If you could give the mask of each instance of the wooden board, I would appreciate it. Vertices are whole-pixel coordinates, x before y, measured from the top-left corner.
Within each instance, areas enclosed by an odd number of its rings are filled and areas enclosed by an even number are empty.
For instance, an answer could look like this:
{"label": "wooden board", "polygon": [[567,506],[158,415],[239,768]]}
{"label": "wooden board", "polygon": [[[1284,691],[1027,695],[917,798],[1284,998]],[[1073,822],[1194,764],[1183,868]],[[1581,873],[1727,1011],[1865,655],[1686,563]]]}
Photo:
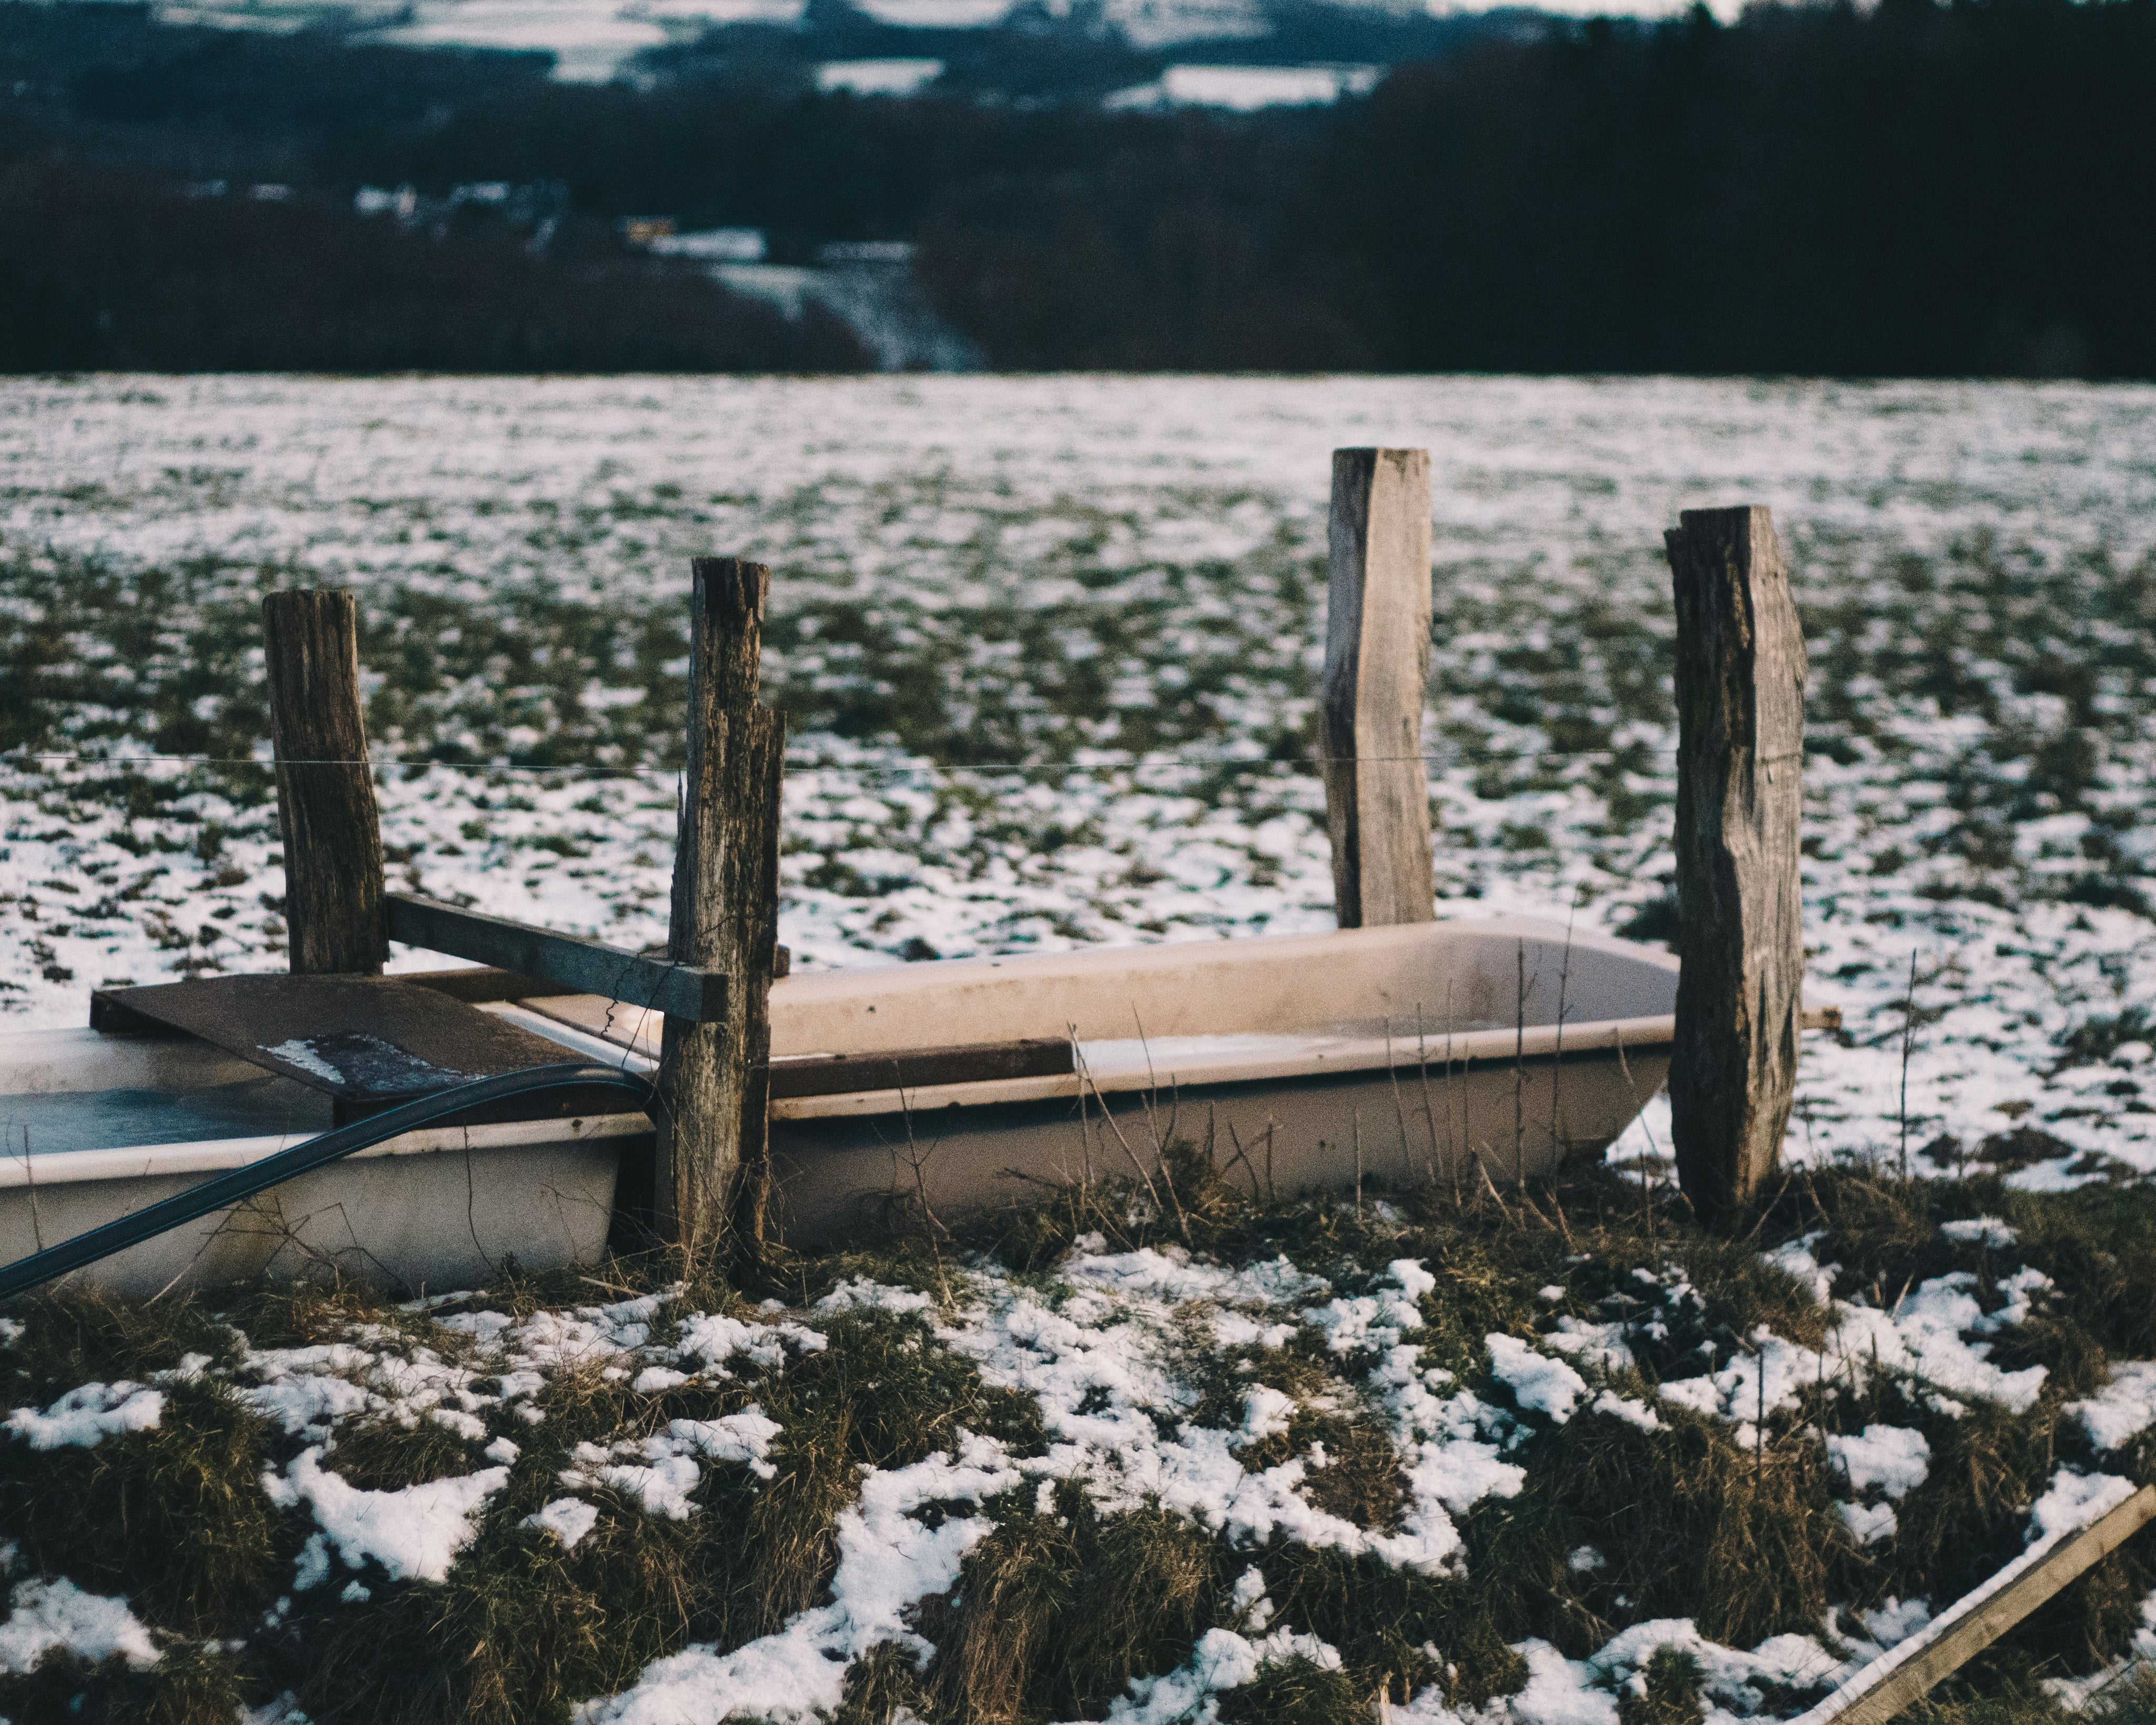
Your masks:
{"label": "wooden board", "polygon": [[[569,1057],[560,1045],[435,990],[395,978],[269,974],[223,977],[94,993],[91,1027],[114,1032],[155,1029],[188,1034],[334,1099],[340,1122],[464,1081],[561,1062]],[[589,1111],[550,1099],[539,1106],[546,1113]]]}
{"label": "wooden board", "polygon": [[913,1049],[882,1054],[810,1055],[774,1058],[770,1064],[770,1097],[781,1100],[903,1089],[909,1090],[1068,1074],[1076,1070],[1070,1041],[1064,1038]]}
{"label": "wooden board", "polygon": [[389,892],[382,906],[389,938],[511,971],[554,986],[558,993],[594,993],[694,1023],[722,1022],[727,1009],[727,979],[722,973],[658,958],[413,895]]}
{"label": "wooden board", "polygon": [[2079,1530],[2033,1547],[1917,1634],[1872,1662],[1790,1725],[1885,1725],[2156,1517],[2156,1486],[2146,1486]]}

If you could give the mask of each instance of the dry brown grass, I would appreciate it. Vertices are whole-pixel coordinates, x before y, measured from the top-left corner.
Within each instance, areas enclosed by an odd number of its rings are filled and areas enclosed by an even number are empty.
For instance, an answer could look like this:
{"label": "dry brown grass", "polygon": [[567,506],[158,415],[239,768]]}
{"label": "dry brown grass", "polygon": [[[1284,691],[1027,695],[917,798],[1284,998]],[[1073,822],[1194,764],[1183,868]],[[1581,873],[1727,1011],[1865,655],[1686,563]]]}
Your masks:
{"label": "dry brown grass", "polygon": [[[849,1674],[843,1725],[886,1725],[902,1708],[936,1725],[1097,1717],[1134,1677],[1174,1668],[1209,1626],[1232,1623],[1234,1579],[1255,1563],[1280,1626],[1319,1636],[1341,1653],[1337,1671],[1291,1660],[1221,1700],[1224,1720],[1363,1721],[1376,1692],[1440,1684],[1455,1707],[1477,1707],[1524,1681],[1516,1641],[1541,1635],[1576,1656],[1645,1617],[1694,1617],[1705,1634],[1738,1645],[1817,1625],[1830,1604],[1965,1591],[2021,1547],[2028,1506],[2061,1461],[2097,1460],[2061,1403],[2099,1381],[2111,1358],[2156,1355],[2156,1199],[2129,1193],[2036,1200],[1984,1182],[1905,1184],[1861,1171],[1794,1178],[1774,1194],[1749,1243],[1713,1239],[1599,1173],[1460,1210],[1447,1194],[1394,1194],[1398,1224],[1332,1203],[1261,1203],[1187,1146],[1156,1169],[1157,1210],[1132,1181],[1060,1196],[996,1226],[1005,1260],[1040,1267],[1087,1228],[1119,1245],[1180,1243],[1231,1262],[1284,1254],[1348,1294],[1373,1288],[1393,1257],[1424,1258],[1440,1280],[1422,1303],[1425,1355],[1494,1400],[1483,1336],[1536,1336],[1553,1312],[1605,1314],[1641,1291],[1633,1271],[1681,1273],[1700,1300],[1662,1304],[1670,1329],[1614,1387],[1652,1398],[1657,1378],[1722,1362],[1757,1325],[1815,1343],[1824,1321],[1805,1288],[1760,1260],[1757,1247],[1824,1228],[1820,1258],[1843,1263],[1842,1290],[1883,1301],[1927,1276],[1968,1270],[1986,1304],[2015,1266],[2032,1263],[2061,1284],[2030,1322],[1994,1339],[1997,1363],[2045,1366],[2047,1392],[2026,1414],[1982,1407],[1952,1420],[1904,1384],[1806,1390],[1801,1409],[1771,1420],[1764,1453],[1736,1448],[1730,1429],[1660,1402],[1663,1432],[1583,1410],[1562,1426],[1538,1420],[1508,1457],[1528,1470],[1525,1490],[1463,1516],[1465,1573],[1436,1579],[1286,1543],[1245,1549],[1157,1507],[1104,1516],[1069,1481],[1044,1510],[1030,1486],[985,1507],[997,1527],[970,1553],[957,1587],[918,1613],[937,1655],[924,1671],[897,1648],[873,1652]],[[270,1512],[255,1480],[293,1448],[213,1384],[172,1385],[164,1424],[82,1451],[0,1445],[0,1518],[36,1569],[121,1594],[161,1630],[250,1638],[244,1656],[172,1656],[152,1674],[69,1664],[0,1685],[0,1711],[20,1720],[82,1699],[68,1717],[230,1719],[229,1694],[258,1702],[290,1686],[321,1725],[551,1722],[691,1641],[737,1646],[828,1595],[837,1522],[866,1467],[903,1466],[976,1430],[1038,1455],[1045,1436],[1031,1398],[991,1389],[917,1319],[860,1311],[825,1322],[830,1345],[775,1370],[639,1395],[598,1368],[556,1373],[539,1398],[544,1423],[493,1420],[523,1450],[445,1584],[374,1584],[363,1604],[319,1589],[274,1633],[259,1629],[305,1522]],[[1277,1349],[1219,1350],[1203,1313],[1192,1315],[1174,1358],[1194,1399],[1172,1416],[1215,1429],[1236,1426],[1252,1386],[1279,1389],[1296,1404],[1286,1430],[1238,1450],[1253,1470],[1325,1449],[1304,1485],[1310,1501],[1366,1527],[1395,1525],[1403,1499],[1399,1458],[1364,1382],[1373,1357],[1332,1354],[1312,1329]],[[554,1496],[577,1444],[639,1439],[678,1417],[717,1418],[755,1399],[783,1426],[767,1482],[740,1466],[706,1466],[690,1519],[674,1523],[598,1488],[598,1524],[572,1553],[520,1522]],[[1945,1686],[1923,1717],[1943,1725],[2056,1717],[2039,1680],[2101,1667],[2127,1641],[2156,1575],[2156,1556],[2130,1545]],[[0,1358],[20,1404],[91,1381],[146,1377],[192,1351],[228,1363],[239,1342],[223,1320],[186,1302],[146,1307],[76,1298],[18,1307],[28,1329]],[[1933,1445],[1929,1477],[1898,1503],[1899,1536],[1859,1550],[1845,1534],[1814,1425],[1845,1432],[1872,1421],[1921,1426]],[[450,1358],[465,1344],[358,1286],[258,1290],[231,1307],[257,1345],[304,1346],[378,1324]],[[475,1467],[478,1440],[373,1416],[346,1423],[327,1461],[354,1483],[384,1490]],[[905,1234],[821,1260],[775,1255],[757,1271],[799,1303],[857,1274],[942,1296],[955,1249]],[[670,1285],[683,1267],[654,1255],[574,1279],[508,1276],[475,1301],[509,1311],[608,1300]],[[1697,1717],[1697,1676],[1665,1660],[1623,1703],[1625,1725],[1680,1725]],[[1942,1219],[1999,1213],[2022,1231],[2014,1249],[1977,1249],[1939,1234]],[[708,1265],[680,1307],[661,1311],[653,1339],[670,1339],[672,1310],[750,1310]],[[2105,1464],[2156,1477],[2156,1441]],[[1585,1544],[1609,1562],[1576,1572],[1569,1558]]]}
{"label": "dry brown grass", "polygon": [[969,1553],[955,1595],[927,1615],[938,1652],[927,1676],[944,1718],[1009,1725],[1023,1719],[1088,1717],[1122,1692],[1132,1677],[1178,1664],[1216,1614],[1226,1554],[1214,1538],[1182,1518],[1151,1508],[1102,1517],[1080,1489],[1066,1485],[1049,1516],[1031,1510],[1029,1487],[1003,1500],[997,1529]]}

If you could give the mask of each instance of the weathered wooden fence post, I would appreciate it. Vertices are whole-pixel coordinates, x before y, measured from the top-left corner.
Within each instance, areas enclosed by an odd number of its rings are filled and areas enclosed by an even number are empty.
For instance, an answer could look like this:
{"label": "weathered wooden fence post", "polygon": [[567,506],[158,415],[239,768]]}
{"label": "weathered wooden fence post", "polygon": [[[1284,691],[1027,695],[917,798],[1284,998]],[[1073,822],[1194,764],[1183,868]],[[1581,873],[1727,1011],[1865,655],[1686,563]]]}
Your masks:
{"label": "weathered wooden fence post", "polygon": [[687,754],[672,893],[668,958],[725,973],[728,1006],[722,1021],[707,1024],[665,1018],[659,1080],[655,1194],[661,1233],[693,1250],[716,1246],[732,1228],[750,1241],[761,1240],[768,1179],[766,1158],[769,1045],[767,999],[776,952],[779,809],[785,728],[783,716],[757,702],[761,639],[770,574],[765,566],[731,559],[696,558],[693,568]]}
{"label": "weathered wooden fence post", "polygon": [[1434,920],[1433,851],[1421,736],[1431,629],[1430,489],[1428,454],[1421,449],[1342,449],[1333,453],[1330,530],[1329,606],[1322,712],[1322,742],[1338,925],[1344,928]]}
{"label": "weathered wooden fence post", "polygon": [[1676,598],[1678,747],[1676,850],[1681,968],[1670,1087],[1675,1153],[1681,1189],[1709,1222],[1727,1222],[1774,1168],[1790,1111],[1798,1054],[1803,963],[1799,878],[1803,693],[1807,660],[1784,557],[1766,507],[1686,511],[1666,538]]}
{"label": "weathered wooden fence post", "polygon": [[382,911],[384,858],[366,737],[358,670],[357,603],[350,593],[333,591],[286,591],[267,595],[263,603],[265,653],[285,871],[290,969],[295,973],[379,973],[385,955]]}

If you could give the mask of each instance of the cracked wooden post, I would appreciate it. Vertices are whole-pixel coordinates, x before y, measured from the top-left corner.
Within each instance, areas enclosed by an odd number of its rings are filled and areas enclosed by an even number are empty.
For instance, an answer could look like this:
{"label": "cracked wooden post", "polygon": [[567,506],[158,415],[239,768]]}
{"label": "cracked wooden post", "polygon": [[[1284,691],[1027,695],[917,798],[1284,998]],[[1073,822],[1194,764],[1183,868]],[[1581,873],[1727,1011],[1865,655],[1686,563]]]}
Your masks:
{"label": "cracked wooden post", "polygon": [[1338,925],[1342,928],[1434,921],[1433,852],[1421,728],[1431,649],[1430,482],[1426,450],[1343,448],[1334,451],[1330,525],[1329,605],[1321,738]]}
{"label": "cracked wooden post", "polygon": [[294,973],[380,973],[387,949],[383,929],[384,856],[367,743],[358,667],[357,604],[348,592],[290,591],[269,594],[263,602],[265,658],[286,890],[285,911],[290,968]]}
{"label": "cracked wooden post", "polygon": [[656,1126],[655,1208],[661,1235],[694,1251],[716,1249],[731,1234],[752,1244],[762,1240],[767,1184],[768,990],[776,958],[779,803],[785,729],[783,716],[757,701],[759,660],[770,572],[762,565],[727,558],[697,558],[693,564],[687,752],[674,875],[668,957],[727,977],[727,1009],[721,1021],[705,1024],[670,1017],[664,1021]]}
{"label": "cracked wooden post", "polygon": [[1676,849],[1681,964],[1670,1090],[1676,1161],[1682,1191],[1704,1219],[1729,1222],[1774,1168],[1791,1108],[1797,1059],[1804,959],[1799,888],[1803,694],[1807,659],[1784,557],[1766,507],[1688,511],[1666,538],[1676,598],[1678,745]]}

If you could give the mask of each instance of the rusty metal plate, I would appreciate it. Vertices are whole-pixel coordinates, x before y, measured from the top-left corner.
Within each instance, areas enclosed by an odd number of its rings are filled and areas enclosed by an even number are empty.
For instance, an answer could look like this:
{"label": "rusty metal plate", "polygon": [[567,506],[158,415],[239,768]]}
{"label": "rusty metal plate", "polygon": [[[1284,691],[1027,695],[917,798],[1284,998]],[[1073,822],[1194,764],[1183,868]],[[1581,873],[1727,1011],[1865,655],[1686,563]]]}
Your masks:
{"label": "rusty metal plate", "polygon": [[[217,977],[167,984],[100,991],[93,995],[91,1025],[108,1030],[163,1029],[184,1033],[336,1099],[338,1119],[352,1118],[459,1083],[575,1058],[561,1046],[430,988],[391,977],[268,974]],[[548,1115],[563,1111],[552,1100],[538,1106]]]}

